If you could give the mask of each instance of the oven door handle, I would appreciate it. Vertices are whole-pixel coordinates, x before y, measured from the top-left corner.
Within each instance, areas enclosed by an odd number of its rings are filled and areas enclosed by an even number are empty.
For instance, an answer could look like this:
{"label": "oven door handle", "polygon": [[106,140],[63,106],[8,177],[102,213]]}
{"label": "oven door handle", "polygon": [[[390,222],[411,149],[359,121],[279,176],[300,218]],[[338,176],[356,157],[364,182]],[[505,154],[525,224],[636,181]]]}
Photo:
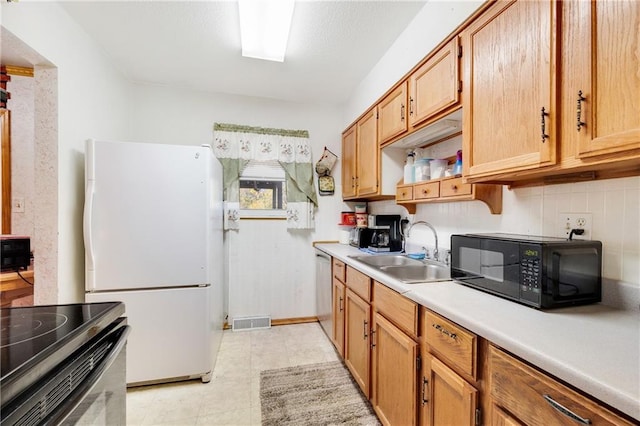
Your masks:
{"label": "oven door handle", "polygon": [[58,424],[64,422],[69,415],[74,411],[91,391],[114,362],[126,344],[128,336],[131,331],[131,327],[127,325],[119,327],[103,337],[100,341],[96,342],[96,346],[108,339],[116,341],[107,354],[100,363],[67,398],[67,402],[63,403],[45,419],[45,424]]}

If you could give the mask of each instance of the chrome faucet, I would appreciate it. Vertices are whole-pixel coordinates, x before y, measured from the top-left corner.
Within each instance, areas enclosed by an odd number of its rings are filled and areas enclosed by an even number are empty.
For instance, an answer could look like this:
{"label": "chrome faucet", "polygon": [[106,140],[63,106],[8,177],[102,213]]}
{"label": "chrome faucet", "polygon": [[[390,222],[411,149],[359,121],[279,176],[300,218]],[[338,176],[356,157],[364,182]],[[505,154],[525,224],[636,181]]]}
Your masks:
{"label": "chrome faucet", "polygon": [[417,221],[412,224],[411,225],[408,229],[405,236],[408,238],[411,230],[415,225],[422,224],[426,226],[433,232],[435,240],[435,249],[433,255],[435,260],[438,261],[439,250],[438,249],[438,239],[436,231],[434,227],[429,223],[425,221]]}

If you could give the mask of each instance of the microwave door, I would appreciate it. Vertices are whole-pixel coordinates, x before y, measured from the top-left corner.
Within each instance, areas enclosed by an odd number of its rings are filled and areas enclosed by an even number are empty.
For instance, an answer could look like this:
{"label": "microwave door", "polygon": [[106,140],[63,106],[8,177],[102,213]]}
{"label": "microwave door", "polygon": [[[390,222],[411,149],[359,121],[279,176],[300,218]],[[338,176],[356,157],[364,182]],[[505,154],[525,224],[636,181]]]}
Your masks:
{"label": "microwave door", "polygon": [[552,267],[550,272],[551,286],[550,292],[553,300],[559,301],[579,297],[591,297],[600,292],[601,267],[597,250],[593,248],[585,248],[583,249],[560,249],[552,251]]}

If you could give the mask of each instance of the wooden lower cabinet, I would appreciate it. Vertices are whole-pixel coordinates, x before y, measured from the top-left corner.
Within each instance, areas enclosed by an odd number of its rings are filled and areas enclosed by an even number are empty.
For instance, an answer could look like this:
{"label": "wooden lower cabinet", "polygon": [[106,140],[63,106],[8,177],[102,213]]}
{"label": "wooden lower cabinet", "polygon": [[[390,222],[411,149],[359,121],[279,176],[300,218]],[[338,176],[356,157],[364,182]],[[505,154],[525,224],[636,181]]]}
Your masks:
{"label": "wooden lower cabinet", "polygon": [[332,287],[333,285],[332,316],[332,341],[337,351],[341,357],[344,357],[345,329],[345,285],[336,278],[334,276]]}
{"label": "wooden lower cabinet", "polygon": [[369,303],[361,298],[349,288],[347,288],[345,302],[345,337],[344,360],[353,377],[360,387],[366,397],[369,398],[370,394],[370,363],[371,359],[370,344],[371,318],[371,307]]}
{"label": "wooden lower cabinet", "polygon": [[421,386],[422,399],[421,416],[421,425],[435,426],[448,425],[464,426],[468,425],[472,426],[478,424],[476,420],[479,392],[469,383],[438,359],[423,348],[423,374]]}
{"label": "wooden lower cabinet", "polygon": [[380,313],[376,312],[374,318],[371,344],[372,348],[372,384],[371,401],[374,409],[383,425],[415,425],[417,421],[417,385],[418,373],[417,369],[418,343],[385,318]]}
{"label": "wooden lower cabinet", "polygon": [[493,412],[490,418],[498,419],[496,424],[524,424],[533,426],[570,425],[582,424],[601,425],[630,425],[633,424],[611,412],[592,400],[572,390],[543,373],[533,368],[501,350],[491,345],[488,350],[489,378],[489,387],[488,392],[491,399]]}

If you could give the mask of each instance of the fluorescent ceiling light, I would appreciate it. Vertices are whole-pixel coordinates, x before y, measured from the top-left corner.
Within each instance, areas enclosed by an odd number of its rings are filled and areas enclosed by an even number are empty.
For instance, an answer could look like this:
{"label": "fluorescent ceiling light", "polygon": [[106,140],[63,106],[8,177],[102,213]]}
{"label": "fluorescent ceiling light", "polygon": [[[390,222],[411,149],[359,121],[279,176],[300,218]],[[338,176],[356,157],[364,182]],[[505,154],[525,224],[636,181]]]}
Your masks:
{"label": "fluorescent ceiling light", "polygon": [[242,55],[246,57],[283,62],[287,45],[291,24],[294,6],[294,0],[238,0],[241,36],[242,48]]}

